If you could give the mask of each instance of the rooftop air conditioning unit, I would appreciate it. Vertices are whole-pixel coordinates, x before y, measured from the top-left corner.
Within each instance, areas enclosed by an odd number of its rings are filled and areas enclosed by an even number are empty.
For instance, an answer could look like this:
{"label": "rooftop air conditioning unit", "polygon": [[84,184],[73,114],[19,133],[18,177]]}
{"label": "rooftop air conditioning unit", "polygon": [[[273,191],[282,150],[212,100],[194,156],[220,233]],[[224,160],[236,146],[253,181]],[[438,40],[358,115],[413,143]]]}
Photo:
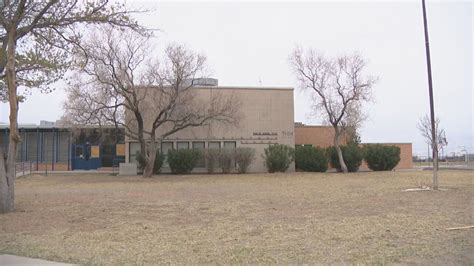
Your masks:
{"label": "rooftop air conditioning unit", "polygon": [[187,84],[195,86],[218,86],[218,79],[210,78],[198,78],[196,79],[190,79],[185,82],[185,84]]}

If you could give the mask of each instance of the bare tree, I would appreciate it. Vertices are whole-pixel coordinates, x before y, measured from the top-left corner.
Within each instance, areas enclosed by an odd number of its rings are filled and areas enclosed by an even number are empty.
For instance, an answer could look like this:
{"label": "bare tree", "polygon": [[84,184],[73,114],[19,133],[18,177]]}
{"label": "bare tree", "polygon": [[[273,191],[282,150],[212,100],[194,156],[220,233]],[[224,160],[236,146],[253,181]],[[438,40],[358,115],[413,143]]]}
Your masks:
{"label": "bare tree", "polygon": [[377,79],[363,74],[366,62],[363,58],[356,54],[346,56],[342,56],[332,59],[320,54],[313,50],[309,50],[305,53],[301,48],[296,48],[291,55],[289,59],[292,67],[300,84],[300,89],[313,91],[313,110],[316,112],[322,112],[325,122],[329,123],[334,129],[335,133],[334,138],[334,145],[336,149],[340,163],[342,172],[347,172],[347,168],[340,147],[341,138],[347,130],[352,129],[353,130],[357,129],[366,117],[362,112],[362,103],[371,100],[372,88]]}
{"label": "bare tree", "polygon": [[116,2],[110,4],[108,0],[88,1],[66,1],[52,0],[46,1],[24,0],[2,0],[0,4],[0,94],[1,100],[8,102],[10,107],[9,126],[9,145],[6,154],[0,149],[0,213],[9,212],[14,209],[14,177],[15,157],[19,140],[17,119],[19,98],[18,93],[18,86],[40,88],[47,91],[51,89],[48,85],[62,77],[65,71],[70,67],[72,62],[68,56],[69,52],[78,47],[81,37],[81,31],[79,25],[94,24],[107,24],[139,30],[143,30],[134,20],[129,17],[130,13],[123,4]]}
{"label": "bare tree", "polygon": [[[432,149],[434,151],[432,135],[432,127],[431,120],[429,115],[426,115],[420,118],[417,126],[426,142]],[[437,117],[434,122],[435,126],[435,130],[437,145],[440,149],[443,149],[448,143],[446,137],[445,131],[444,129],[440,127],[440,121],[439,117]],[[438,168],[438,162],[437,162],[434,167]],[[438,157],[438,154],[435,156]],[[434,154],[433,157],[434,159]]]}
{"label": "bare tree", "polygon": [[186,128],[203,126],[213,122],[218,122],[234,126],[238,120],[238,111],[239,101],[233,96],[224,97],[220,92],[213,93],[210,99],[200,99],[193,88],[193,82],[204,69],[206,58],[202,56],[189,51],[184,47],[179,45],[171,45],[166,48],[164,58],[160,60],[153,60],[151,48],[147,46],[148,38],[129,32],[118,32],[108,29],[101,38],[92,38],[84,47],[85,53],[79,53],[78,57],[89,62],[68,89],[68,100],[64,105],[67,116],[76,123],[85,124],[113,125],[124,127],[127,136],[131,139],[139,142],[142,156],[147,160],[143,173],[143,177],[151,177],[156,153],[160,143],[164,138]]}

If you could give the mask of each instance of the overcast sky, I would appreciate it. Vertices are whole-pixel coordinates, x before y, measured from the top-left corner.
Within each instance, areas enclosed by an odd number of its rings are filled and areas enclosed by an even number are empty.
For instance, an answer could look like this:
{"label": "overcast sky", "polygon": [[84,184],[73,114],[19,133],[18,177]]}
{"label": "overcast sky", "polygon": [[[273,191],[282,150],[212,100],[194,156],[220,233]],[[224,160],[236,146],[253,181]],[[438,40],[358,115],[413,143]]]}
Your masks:
{"label": "overcast sky", "polygon": [[[288,56],[296,45],[317,49],[330,56],[357,51],[369,61],[367,73],[379,76],[379,81],[374,88],[375,102],[367,106],[369,118],[360,132],[363,142],[412,142],[414,154],[427,155],[427,147],[416,126],[419,118],[429,111],[428,93],[421,5],[421,1],[323,2],[176,2],[134,1],[133,6],[148,8],[154,11],[136,18],[148,27],[159,29],[155,41],[159,49],[171,42],[182,43],[194,51],[205,54],[213,77],[219,78],[219,85],[295,87],[295,120],[310,124],[320,124],[318,117],[311,116],[309,95],[298,90],[297,83],[288,63]],[[449,152],[460,151],[464,147],[473,152],[474,119],[473,70],[473,2],[447,1],[440,2],[428,1],[427,6],[432,61],[435,110],[446,132]],[[46,95],[34,93],[20,106],[19,123],[37,123],[41,120],[55,120],[61,117],[64,94],[59,87],[56,92]],[[8,106],[0,103],[0,121],[8,122]]]}

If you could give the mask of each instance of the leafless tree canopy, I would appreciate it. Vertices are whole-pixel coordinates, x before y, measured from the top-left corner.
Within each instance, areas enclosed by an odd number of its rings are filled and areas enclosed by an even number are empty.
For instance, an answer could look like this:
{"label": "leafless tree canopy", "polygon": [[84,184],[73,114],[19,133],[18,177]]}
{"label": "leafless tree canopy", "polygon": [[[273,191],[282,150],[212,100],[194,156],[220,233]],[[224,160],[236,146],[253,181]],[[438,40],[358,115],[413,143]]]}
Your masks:
{"label": "leafless tree canopy", "polygon": [[[421,133],[427,144],[429,144],[431,148],[433,148],[433,144],[431,128],[431,120],[428,114],[420,118],[417,126]],[[447,146],[448,143],[446,137],[445,131],[444,129],[440,127],[440,119],[437,117],[435,120],[435,129],[436,139],[440,148]]]}
{"label": "leafless tree canopy", "polygon": [[324,55],[313,50],[309,50],[305,53],[301,48],[296,48],[290,58],[290,62],[302,89],[312,91],[314,108],[315,111],[319,111],[326,121],[332,125],[338,125],[341,129],[350,126],[357,126],[363,121],[365,117],[362,113],[361,107],[363,102],[371,101],[372,95],[372,86],[376,82],[376,78],[364,75],[363,71],[366,66],[365,60],[357,54],[341,56],[333,59],[324,56]]}
{"label": "leafless tree canopy", "polygon": [[[146,31],[128,16],[136,11],[127,10],[124,4],[117,1],[113,2],[107,0],[93,1],[64,1],[52,0],[44,1],[20,0],[18,1],[4,1],[0,6],[0,40],[2,45],[0,49],[0,100],[8,101],[6,93],[5,73],[7,44],[11,27],[16,24],[15,37],[17,41],[15,60],[16,66],[17,84],[24,88],[38,88],[45,92],[52,91],[51,84],[63,77],[64,73],[71,67],[70,51],[80,48],[81,37],[89,25],[106,23],[114,26],[132,28],[143,33]],[[77,27],[78,23],[82,23],[83,27]]]}
{"label": "leafless tree canopy", "polygon": [[62,77],[65,72],[73,65],[68,54],[75,49],[80,49],[81,31],[86,25],[97,24],[107,24],[115,27],[132,29],[139,33],[144,29],[135,22],[129,15],[133,12],[117,1],[99,0],[95,1],[75,0],[68,1],[50,0],[37,1],[33,0],[2,0],[0,4],[0,100],[9,102],[9,144],[6,159],[0,147],[0,213],[12,211],[14,207],[14,170],[17,145],[20,141],[17,119],[18,105],[25,97],[19,97],[18,87],[31,88],[37,88],[47,91],[51,90],[49,85]]}
{"label": "leafless tree canopy", "polygon": [[185,128],[201,126],[216,122],[233,125],[238,122],[238,114],[239,100],[232,96],[225,97],[218,92],[214,93],[210,99],[200,99],[197,95],[192,81],[202,74],[206,61],[204,56],[189,51],[183,46],[174,44],[166,47],[163,59],[152,58],[153,51],[148,44],[148,38],[133,32],[120,32],[112,30],[106,30],[100,38],[94,36],[83,46],[85,52],[78,53],[78,59],[89,62],[70,84],[68,91],[68,101],[64,105],[68,119],[80,124],[115,125],[125,127],[127,136],[141,143],[142,154],[153,163],[157,144],[164,138]]}
{"label": "leafless tree canopy", "polygon": [[[339,153],[339,137],[348,129],[357,129],[366,117],[362,111],[362,104],[371,100],[372,94],[372,88],[377,79],[364,74],[364,70],[367,64],[365,60],[357,54],[340,56],[336,58],[329,58],[313,50],[309,50],[305,52],[300,48],[296,48],[291,55],[289,59],[292,67],[300,84],[300,88],[304,90],[308,90],[312,92],[313,106],[314,113],[321,114],[326,122],[333,126],[335,130],[335,137],[334,144]],[[341,156],[339,156],[344,171],[345,165]]]}

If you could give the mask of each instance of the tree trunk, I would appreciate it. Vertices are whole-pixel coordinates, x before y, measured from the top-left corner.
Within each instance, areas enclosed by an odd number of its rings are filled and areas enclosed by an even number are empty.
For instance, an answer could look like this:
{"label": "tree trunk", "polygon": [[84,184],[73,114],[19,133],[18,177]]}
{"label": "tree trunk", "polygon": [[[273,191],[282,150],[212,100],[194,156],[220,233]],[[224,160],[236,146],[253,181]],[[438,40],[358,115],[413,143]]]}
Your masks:
{"label": "tree trunk", "polygon": [[14,174],[17,145],[20,140],[18,132],[17,120],[18,106],[16,81],[15,64],[16,34],[16,30],[14,29],[8,33],[7,58],[7,63],[5,68],[6,80],[8,92],[8,98],[10,109],[9,124],[9,143],[6,161],[2,152],[0,155],[0,190],[1,194],[0,205],[0,213],[10,212],[14,210],[14,186],[15,178]]}
{"label": "tree trunk", "polygon": [[2,148],[0,146],[0,213],[5,213],[13,211],[14,207],[14,195],[15,194],[11,193],[13,188],[10,188],[6,168],[6,162]]}
{"label": "tree trunk", "polygon": [[336,127],[335,129],[335,133],[334,144],[338,157],[340,163],[341,171],[344,173],[348,173],[348,170],[343,157],[342,151],[339,145],[340,133],[340,132]]}
{"label": "tree trunk", "polygon": [[156,151],[157,149],[156,145],[156,141],[152,139],[148,147],[146,155],[146,163],[145,167],[143,171],[143,177],[148,177],[148,178],[152,177],[153,173],[154,163],[156,156]]}

